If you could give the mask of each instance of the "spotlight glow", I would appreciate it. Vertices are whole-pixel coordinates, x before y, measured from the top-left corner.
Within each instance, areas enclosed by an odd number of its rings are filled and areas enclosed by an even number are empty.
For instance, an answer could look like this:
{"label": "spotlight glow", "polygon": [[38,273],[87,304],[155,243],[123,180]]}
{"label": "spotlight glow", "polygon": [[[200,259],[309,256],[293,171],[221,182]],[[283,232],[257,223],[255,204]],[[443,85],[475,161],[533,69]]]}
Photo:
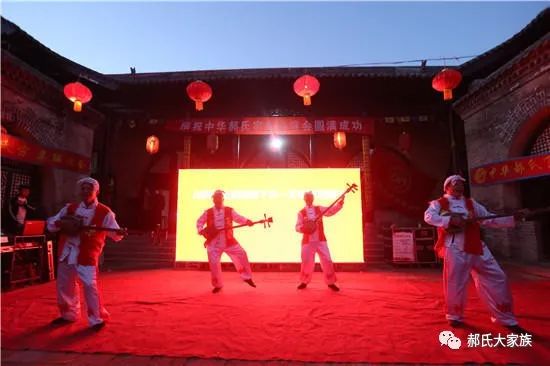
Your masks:
{"label": "spotlight glow", "polygon": [[282,138],[276,136],[272,136],[270,139],[269,144],[271,149],[275,151],[279,151],[282,147],[284,143]]}

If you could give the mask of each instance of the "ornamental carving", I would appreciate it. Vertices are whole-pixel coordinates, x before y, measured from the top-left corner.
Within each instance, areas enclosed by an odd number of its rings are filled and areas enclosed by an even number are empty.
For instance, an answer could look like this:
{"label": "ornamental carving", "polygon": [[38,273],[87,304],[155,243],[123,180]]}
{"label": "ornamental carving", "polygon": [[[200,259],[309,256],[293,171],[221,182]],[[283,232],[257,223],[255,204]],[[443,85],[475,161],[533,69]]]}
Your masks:
{"label": "ornamental carving", "polygon": [[24,131],[42,145],[52,147],[62,147],[64,135],[64,118],[48,118],[37,114],[33,108],[23,103],[19,103],[12,101],[3,101],[1,111],[2,123],[9,127],[11,126],[17,129]]}
{"label": "ornamental carving", "polygon": [[540,89],[535,92],[518,103],[504,113],[502,121],[498,120],[492,124],[490,130],[494,131],[503,144],[508,145],[512,140],[520,126],[534,115],[545,106],[549,105],[545,89]]}
{"label": "ornamental carving", "polygon": [[519,56],[505,65],[483,80],[475,80],[470,86],[469,93],[453,104],[454,109],[458,112],[463,120],[466,121],[470,118],[494,98],[496,94],[502,91],[506,93],[521,87],[526,80],[535,76],[539,77],[548,73],[548,60],[550,56],[550,36],[548,35],[530,47]]}

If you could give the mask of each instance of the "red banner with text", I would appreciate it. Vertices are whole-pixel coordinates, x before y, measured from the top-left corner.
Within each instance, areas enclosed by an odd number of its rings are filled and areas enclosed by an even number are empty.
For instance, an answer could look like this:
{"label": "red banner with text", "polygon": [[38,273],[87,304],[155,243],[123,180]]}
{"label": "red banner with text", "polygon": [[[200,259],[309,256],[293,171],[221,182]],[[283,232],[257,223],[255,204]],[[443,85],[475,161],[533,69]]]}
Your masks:
{"label": "red banner with text", "polygon": [[171,120],[167,121],[165,128],[172,131],[177,131],[192,134],[216,134],[221,135],[225,134],[258,135],[268,134],[289,135],[333,133],[339,131],[359,134],[372,135],[374,131],[374,119],[370,118],[338,117],[310,118],[306,117],[246,117],[248,118],[232,119],[207,118],[193,119]]}
{"label": "red banner with text", "polygon": [[45,148],[41,146],[24,140],[2,132],[1,143],[1,155],[4,157],[39,165],[50,166],[57,168],[71,170],[83,173],[90,173],[90,159],[80,155],[65,151]]}
{"label": "red banner with text", "polygon": [[543,154],[545,155],[528,156],[501,162],[493,163],[473,168],[470,171],[471,180],[473,185],[487,185],[514,181],[550,175],[550,154]]}

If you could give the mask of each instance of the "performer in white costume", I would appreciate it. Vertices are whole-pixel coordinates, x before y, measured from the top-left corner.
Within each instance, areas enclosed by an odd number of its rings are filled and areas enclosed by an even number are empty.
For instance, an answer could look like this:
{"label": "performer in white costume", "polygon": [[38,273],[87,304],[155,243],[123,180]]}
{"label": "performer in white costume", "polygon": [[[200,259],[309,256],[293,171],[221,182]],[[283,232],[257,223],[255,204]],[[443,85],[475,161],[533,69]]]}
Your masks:
{"label": "performer in white costume", "polygon": [[[109,314],[101,304],[97,282],[98,278],[98,259],[105,244],[106,235],[116,241],[121,240],[125,234],[116,221],[114,213],[106,206],[98,202],[99,183],[95,179],[87,177],[77,181],[80,188],[81,202],[68,204],[64,207],[54,216],[48,219],[47,227],[50,232],[60,231],[59,245],[58,249],[59,259],[57,274],[57,297],[60,316],[51,323],[59,325],[67,324],[77,321],[80,316],[80,291],[77,279],[83,284],[87,308],[88,321],[93,330],[99,330],[104,326]],[[95,231],[87,229],[69,233],[63,227],[63,219],[68,216],[75,217],[81,220],[84,226],[90,225],[119,230],[113,231]]]}
{"label": "performer in white costume", "polygon": [[[336,284],[336,275],[324,231],[323,218],[318,216],[332,216],[342,209],[344,202],[343,196],[335,205],[325,212],[326,207],[313,205],[314,197],[313,193],[310,191],[304,193],[304,199],[306,206],[298,212],[296,226],[296,232],[303,233],[301,253],[301,268],[300,283],[297,288],[300,289],[305,289],[312,279],[315,263],[315,253],[319,255],[321,266],[324,276],[325,283],[334,291],[339,291],[339,287]],[[313,224],[310,223],[318,217],[320,218]],[[307,225],[312,225],[312,229],[307,229]]]}
{"label": "performer in white costume", "polygon": [[424,220],[429,224],[438,227],[438,239],[435,249],[438,256],[444,259],[443,279],[446,308],[446,318],[451,326],[458,327],[462,325],[468,285],[471,275],[474,281],[479,296],[489,309],[492,321],[497,322],[514,331],[522,332],[517,320],[512,311],[512,298],[506,276],[483,241],[480,236],[480,225],[495,228],[515,227],[515,221],[521,219],[525,216],[525,212],[521,211],[512,216],[476,221],[467,219],[491,215],[484,206],[470,198],[464,197],[464,178],[458,175],[453,175],[444,180],[444,196],[431,202],[424,215]]}
{"label": "performer in white costume", "polygon": [[[250,264],[246,252],[233,236],[233,230],[226,230],[215,233],[213,237],[208,240],[206,244],[211,275],[211,281],[213,288],[212,292],[215,293],[219,292],[223,286],[221,266],[221,257],[224,252],[229,256],[244,282],[253,287],[257,287],[252,279],[252,273]],[[252,221],[240,215],[232,208],[228,206],[224,206],[224,192],[221,190],[216,190],[212,196],[214,206],[204,211],[198,219],[196,223],[197,231],[201,235],[224,228],[231,227],[234,221],[240,224],[247,224],[252,227]]]}

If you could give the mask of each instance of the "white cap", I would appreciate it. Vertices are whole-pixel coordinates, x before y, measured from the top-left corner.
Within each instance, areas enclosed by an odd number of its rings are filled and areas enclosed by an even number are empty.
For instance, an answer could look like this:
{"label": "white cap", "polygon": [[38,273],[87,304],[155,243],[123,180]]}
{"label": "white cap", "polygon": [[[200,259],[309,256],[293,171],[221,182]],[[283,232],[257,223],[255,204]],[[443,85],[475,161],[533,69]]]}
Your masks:
{"label": "white cap", "polygon": [[223,195],[226,193],[222,190],[219,189],[215,190],[212,196],[213,198],[216,195]]}
{"label": "white cap", "polygon": [[100,186],[98,181],[90,177],[87,177],[80,179],[77,183],[79,187],[83,184],[87,183],[92,185],[95,191],[99,191]]}
{"label": "white cap", "polygon": [[448,177],[447,177],[443,185],[443,190],[444,192],[449,184],[454,184],[455,181],[461,181],[465,182],[467,180],[462,177],[463,176],[457,175],[452,175]]}

